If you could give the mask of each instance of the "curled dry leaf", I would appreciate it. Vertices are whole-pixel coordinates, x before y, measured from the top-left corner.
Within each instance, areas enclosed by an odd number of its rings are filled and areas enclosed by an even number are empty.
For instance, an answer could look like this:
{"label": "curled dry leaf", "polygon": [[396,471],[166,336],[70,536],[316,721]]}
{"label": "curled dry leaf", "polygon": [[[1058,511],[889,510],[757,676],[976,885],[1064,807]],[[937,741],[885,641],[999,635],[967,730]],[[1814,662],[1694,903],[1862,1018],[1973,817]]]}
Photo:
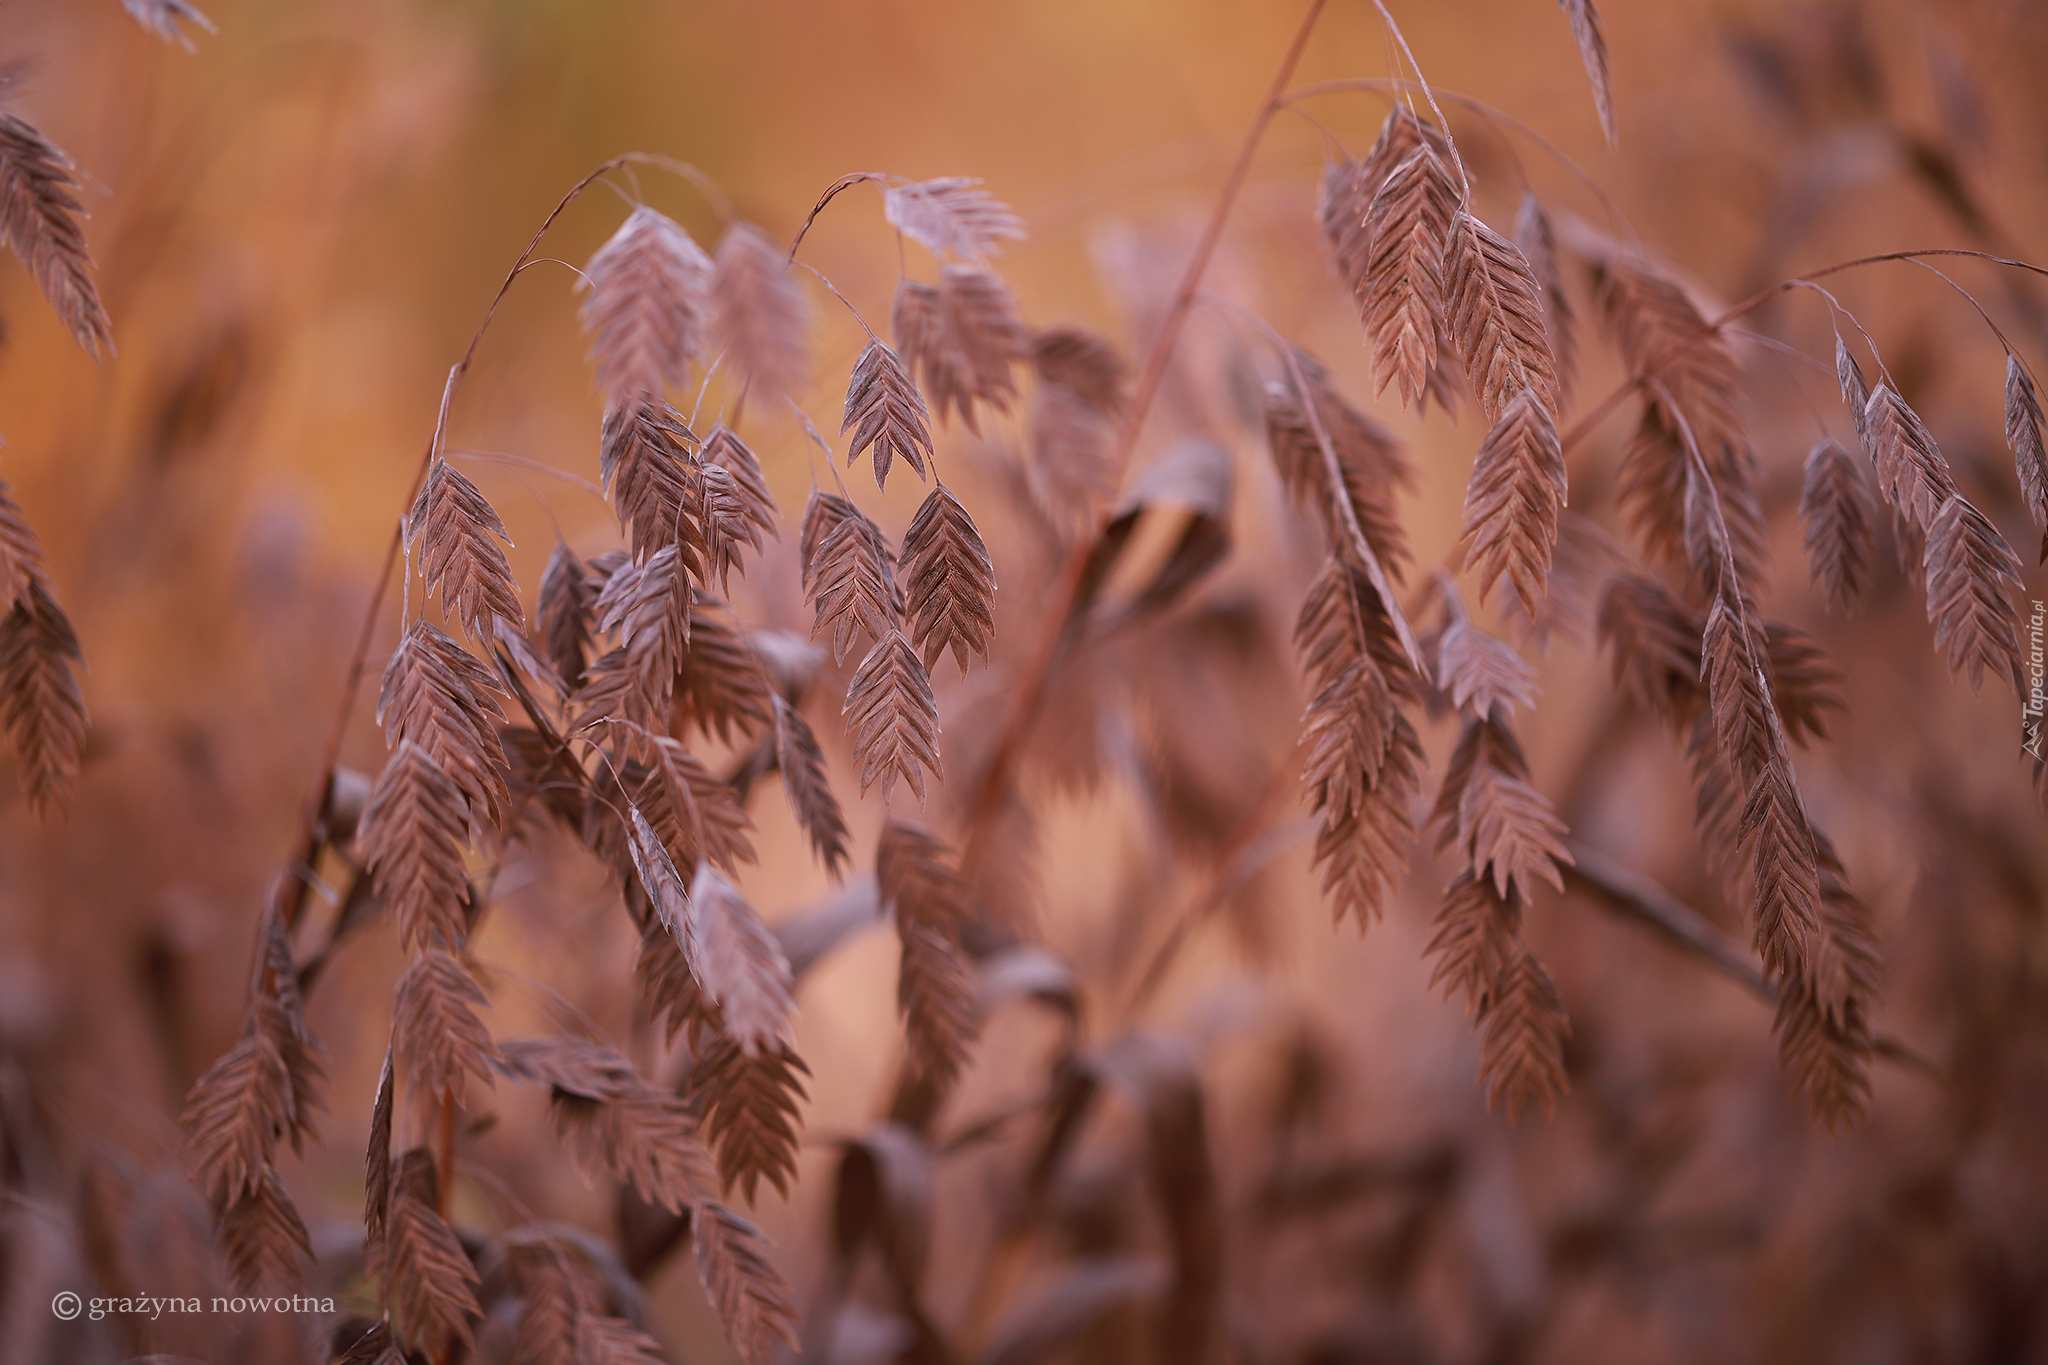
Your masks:
{"label": "curled dry leaf", "polygon": [[875,339],[865,348],[850,377],[840,434],[855,432],[845,457],[849,465],[865,450],[870,450],[878,486],[883,488],[893,457],[900,455],[922,479],[933,453],[928,410],[907,366],[887,345]]}
{"label": "curled dry leaf", "polygon": [[652,208],[641,205],[587,263],[579,287],[588,292],[582,307],[582,323],[592,337],[591,357],[597,368],[597,384],[608,395],[607,411],[659,401],[666,388],[684,384],[689,363],[701,350],[712,310],[713,262],[683,228]]}
{"label": "curled dry leaf", "polygon": [[717,247],[711,284],[711,305],[717,335],[725,348],[727,362],[748,386],[774,393],[791,391],[802,383],[808,369],[808,310],[803,294],[790,274],[785,252],[773,244],[759,228],[737,220],[727,227]]}
{"label": "curled dry leaf", "polygon": [[993,613],[996,584],[988,551],[969,513],[944,484],[937,485],[919,508],[905,532],[902,548],[902,568],[908,584],[904,614],[928,671],[949,648],[964,678],[970,654],[979,654],[986,665],[994,626]]}
{"label": "curled dry leaf", "polygon": [[78,184],[76,164],[32,125],[12,113],[0,112],[0,238],[29,269],[58,315],[81,346],[94,357],[113,351],[110,323],[97,291],[81,224],[87,215],[75,194]]}
{"label": "curled dry leaf", "polygon": [[1020,240],[1026,235],[1021,220],[1005,205],[980,188],[981,179],[965,177],[944,177],[931,180],[894,185],[885,191],[885,216],[888,222],[935,255],[952,255],[975,261],[994,253],[1000,240]]}

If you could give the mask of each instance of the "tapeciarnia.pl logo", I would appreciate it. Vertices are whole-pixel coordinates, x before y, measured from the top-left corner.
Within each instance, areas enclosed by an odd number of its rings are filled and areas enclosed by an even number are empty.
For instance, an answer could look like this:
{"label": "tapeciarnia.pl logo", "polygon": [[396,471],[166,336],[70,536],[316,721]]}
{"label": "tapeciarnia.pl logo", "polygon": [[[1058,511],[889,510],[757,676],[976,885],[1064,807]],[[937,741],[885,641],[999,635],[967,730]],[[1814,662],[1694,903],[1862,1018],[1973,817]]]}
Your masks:
{"label": "tapeciarnia.pl logo", "polygon": [[2044,681],[2048,681],[2048,665],[2044,665],[2044,621],[2048,621],[2048,609],[2041,600],[2034,600],[2029,625],[2029,649],[2024,662],[2030,688],[2023,703],[2023,750],[2037,761],[2043,760],[2044,708],[2048,703]]}

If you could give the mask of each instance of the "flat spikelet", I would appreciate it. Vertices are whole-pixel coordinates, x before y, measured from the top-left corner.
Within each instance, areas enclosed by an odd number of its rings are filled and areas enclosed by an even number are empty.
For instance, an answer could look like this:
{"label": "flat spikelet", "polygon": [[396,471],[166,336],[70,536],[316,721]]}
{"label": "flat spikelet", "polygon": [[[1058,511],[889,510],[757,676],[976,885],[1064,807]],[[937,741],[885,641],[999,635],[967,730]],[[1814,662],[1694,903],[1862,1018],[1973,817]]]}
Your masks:
{"label": "flat spikelet", "polygon": [[436,461],[409,514],[405,528],[408,544],[418,549],[430,596],[438,592],[444,607],[474,639],[484,643],[494,637],[494,619],[517,631],[524,628],[516,583],[500,543],[512,544],[501,519],[481,490],[443,459]]}
{"label": "flat spikelet", "polygon": [[868,652],[851,680],[844,708],[863,793],[878,780],[886,803],[899,776],[910,783],[921,804],[926,800],[925,773],[942,778],[939,750],[939,720],[930,681],[911,642],[900,629],[893,629]]}
{"label": "flat spikelet", "polygon": [[791,276],[784,251],[773,244],[759,228],[736,220],[724,231],[715,253],[710,295],[715,332],[726,353],[726,362],[747,386],[771,394],[791,391],[802,383],[809,367],[808,342],[809,311],[802,293]]}
{"label": "flat spikelet", "polygon": [[0,239],[22,261],[77,342],[94,357],[113,351],[110,323],[97,291],[81,225],[86,214],[75,193],[78,184],[76,164],[32,125],[14,114],[0,112]]}
{"label": "flat spikelet", "polygon": [[994,625],[993,610],[996,585],[989,553],[969,513],[942,483],[924,501],[904,534],[901,567],[907,585],[905,611],[913,640],[920,649],[927,671],[950,649],[964,678],[970,654],[979,654],[986,665]]}
{"label": "flat spikelet", "polygon": [[2019,560],[1995,528],[1965,497],[1952,493],[1929,528],[1925,556],[1928,616],[1935,628],[1935,647],[1944,653],[1951,674],[1965,678],[1976,692],[1987,670],[2023,694],[2018,612],[2014,596],[2022,584]]}
{"label": "flat spikelet", "polygon": [[1447,313],[1443,267],[1450,229],[1463,196],[1449,166],[1425,140],[1394,167],[1369,203],[1365,223],[1371,246],[1361,307],[1372,350],[1378,393],[1393,381],[1404,403],[1417,403],[1426,394],[1438,357],[1438,342],[1446,327]]}
{"label": "flat spikelet", "polygon": [[609,409],[660,399],[667,388],[684,384],[689,364],[701,351],[712,312],[713,262],[680,225],[642,204],[590,260],[583,271],[582,323],[591,336],[591,357]]}
{"label": "flat spikelet", "polygon": [[1804,526],[1803,546],[1808,556],[1811,580],[1821,589],[1829,605],[1837,610],[1853,606],[1869,580],[1874,538],[1874,500],[1859,465],[1834,438],[1822,438],[1811,450],[1806,461],[1799,513]]}
{"label": "flat spikelet", "polygon": [[946,177],[891,186],[885,193],[884,205],[887,222],[936,255],[950,255],[976,261],[996,252],[999,240],[1020,240],[1026,235],[1021,220],[1005,205],[980,188],[981,180],[967,177]]}
{"label": "flat spikelet", "polygon": [[959,937],[971,914],[967,889],[954,869],[949,851],[935,835],[921,826],[893,820],[885,824],[877,849],[876,875],[882,904],[893,914],[901,948],[898,999],[913,1062],[930,1083],[944,1088],[960,1069],[978,1027],[972,971]]}
{"label": "flat spikelet", "polygon": [[932,454],[929,413],[906,365],[889,347],[878,340],[870,342],[852,371],[840,434],[854,431],[846,456],[849,465],[865,450],[870,451],[878,487],[883,487],[893,458],[900,455],[922,479]]}

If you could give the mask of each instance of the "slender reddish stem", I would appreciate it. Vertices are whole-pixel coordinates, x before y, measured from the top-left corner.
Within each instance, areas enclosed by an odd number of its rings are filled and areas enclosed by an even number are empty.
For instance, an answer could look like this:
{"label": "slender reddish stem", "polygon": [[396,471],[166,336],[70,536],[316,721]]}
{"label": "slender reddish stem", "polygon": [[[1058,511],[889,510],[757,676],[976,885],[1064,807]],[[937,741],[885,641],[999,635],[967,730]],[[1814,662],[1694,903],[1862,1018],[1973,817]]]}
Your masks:
{"label": "slender reddish stem", "polygon": [[[321,827],[330,811],[333,779],[382,608],[402,555],[403,527],[393,531],[372,596],[361,622],[335,714],[322,750],[318,783],[304,807],[289,866],[300,870],[285,891],[281,911],[287,928],[295,927],[304,910],[312,867],[322,845]],[[607,160],[584,177],[555,205],[503,281],[461,357],[449,375],[432,439],[417,465],[403,505],[409,507],[418,494],[443,439],[447,414],[457,387],[470,368],[482,338],[511,287],[559,215],[598,178],[625,163],[642,161],[663,164],[661,159],[630,152]]]}
{"label": "slender reddish stem", "polygon": [[[1266,128],[1285,104],[1288,84],[1326,0],[1311,0],[1226,178],[1210,216],[1152,344],[1110,465],[1119,483],[1127,469],[1233,204],[1239,195]],[[1083,577],[1095,537],[1077,542],[1065,561],[1029,665],[1019,679],[995,749],[975,793],[962,846],[962,868],[972,875],[1004,805],[1024,746],[1044,704],[1049,679],[1074,639]]]}

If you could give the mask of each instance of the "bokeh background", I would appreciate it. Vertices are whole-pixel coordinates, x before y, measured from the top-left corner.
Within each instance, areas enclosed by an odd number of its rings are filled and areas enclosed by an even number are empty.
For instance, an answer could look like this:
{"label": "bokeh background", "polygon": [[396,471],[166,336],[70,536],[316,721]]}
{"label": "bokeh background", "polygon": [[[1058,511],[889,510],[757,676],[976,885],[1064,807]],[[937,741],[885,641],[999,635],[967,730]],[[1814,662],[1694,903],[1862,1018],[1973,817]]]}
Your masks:
{"label": "bokeh background", "polygon": [[[0,1344],[38,1360],[48,1291],[105,1279],[108,1255],[156,1293],[205,1282],[203,1207],[182,1183],[178,1105],[239,1025],[256,919],[306,800],[362,611],[453,365],[504,273],[564,189],[606,156],[644,149],[698,165],[744,215],[784,241],[839,174],[980,175],[1031,229],[999,262],[1033,324],[1081,323],[1134,350],[1133,322],[1175,275],[1299,13],[1239,0],[874,1],[444,0],[214,4],[190,54],[143,33],[113,0],[15,0],[0,19],[0,59],[38,58],[11,101],[89,173],[90,240],[120,353],[97,365],[71,344],[17,264],[0,265],[0,468],[46,541],[87,655],[92,747],[67,821],[38,825],[10,794],[0,812],[0,1042],[12,1105],[50,1156],[2,1261]],[[1221,310],[1203,310],[1140,462],[1184,429],[1225,440],[1238,465],[1232,556],[1163,622],[1089,651],[1061,681],[1024,780],[1037,830],[1017,851],[1005,913],[1074,968],[1086,1039],[1154,1031],[1196,1057],[1225,1244],[1221,1349],[1240,1361],[2015,1361],[2048,1359],[2048,850],[2005,689],[1974,695],[1944,674],[1912,584],[1889,563],[1859,616],[1829,620],[1805,581],[1794,511],[1806,447],[1845,426],[1829,375],[1762,343],[1745,352],[1775,559],[1766,611],[1816,634],[1843,672],[1846,707],[1800,777],[1878,919],[1887,965],[1881,1028],[1934,1067],[1879,1063],[1870,1122],[1836,1136],[1816,1131],[1776,1073],[1768,1004],[1580,895],[1540,900],[1529,930],[1573,1015],[1572,1090],[1554,1117],[1488,1114],[1462,1009],[1431,991],[1422,949],[1445,868],[1422,851],[1392,914],[1364,938],[1328,923],[1290,807],[1263,856],[1134,1008],[1134,984],[1290,752],[1301,697],[1285,634],[1313,564],[1236,395],[1272,358]],[[1523,119],[1596,182],[1616,214],[1544,148],[1454,110],[1482,213],[1504,226],[1527,184],[1566,215],[1645,245],[1720,300],[1859,253],[1951,244],[2048,260],[2048,10],[2027,0],[1609,3],[1621,146],[1604,145],[1567,25],[1545,0],[1459,0],[1395,8],[1428,78]],[[595,481],[598,420],[570,269],[542,262],[514,286],[453,409],[451,443],[505,516],[528,597],[558,532],[589,553],[619,540]],[[1173,1231],[1146,1202],[1140,1118],[1112,1109],[1079,1148],[1043,1230],[992,1272],[987,1249],[1030,1144],[1027,1122],[936,1162],[926,1302],[969,1358],[1074,1255],[1158,1251]],[[1660,880],[1736,936],[1748,935],[1695,849],[1683,755],[1613,689],[1594,644],[1560,636],[1542,653],[1544,696],[1521,728],[1537,777],[1582,841]],[[1387,105],[1362,92],[1321,98],[1273,126],[1208,282],[1326,360],[1356,402],[1372,394],[1355,315],[1314,228],[1315,182],[1332,137],[1362,152]],[[755,1209],[804,1308],[832,1277],[833,1142],[880,1119],[898,1056],[892,938],[857,935],[804,979],[798,1041],[813,1073],[802,1187]],[[508,862],[484,936],[500,1037],[542,1029],[556,991],[658,1071],[664,1054],[632,1007],[632,931],[597,866],[555,847]],[[1968,306],[1928,273],[1890,265],[1839,282],[1972,496],[2023,554],[2030,594],[2048,594],[2001,434],[1999,348]],[[950,774],[968,774],[1026,652],[1061,545],[1013,474],[1021,421],[944,434],[938,457],[990,536],[1004,607],[995,666],[940,685]],[[383,928],[352,941],[308,1003],[333,1078],[322,1143],[286,1172],[320,1246],[360,1216],[360,1153],[401,956]],[[608,1234],[613,1195],[578,1178],[531,1099],[500,1087],[472,1155],[523,1206]],[[793,524],[819,465],[791,418],[761,410],[749,429],[790,526],[735,598],[748,621],[804,631]],[[1402,505],[1420,566],[1450,554],[1477,426],[1370,405],[1410,445],[1420,477]],[[824,214],[803,253],[880,330],[903,259],[869,189]],[[1055,1011],[1001,1010],[942,1130],[1037,1097],[1064,1026]],[[720,218],[691,185],[646,168],[572,205],[539,253],[580,266],[641,196],[711,243]],[[90,1359],[174,1351],[214,1360],[316,1358],[286,1325],[107,1325]],[[772,921],[833,895],[771,792],[745,891]],[[648,1275],[647,1321],[680,1361],[727,1359],[685,1255]],[[1387,74],[1390,49],[1369,6],[1340,0],[1310,42],[1297,81]],[[862,331],[839,302],[811,287],[817,383],[802,405],[828,434]],[[1967,262],[1952,271],[2040,363],[2048,290]],[[1573,510],[1627,540],[1611,496],[1627,412],[1573,453]],[[1830,321],[1801,296],[1747,323],[1824,363]],[[882,808],[853,794],[830,685],[814,707],[865,858]],[[1055,1359],[1130,1360],[1135,1328],[1115,1313]],[[480,1179],[456,1204],[474,1228],[503,1227],[512,1203]],[[898,535],[919,496],[903,477],[862,504]],[[1588,324],[1582,403],[1622,377]],[[363,704],[343,757],[373,774],[383,744]],[[824,1359],[888,1359],[854,1325],[816,1347]],[[397,638],[387,606],[370,662]],[[1425,736],[1439,773],[1451,729]]]}

